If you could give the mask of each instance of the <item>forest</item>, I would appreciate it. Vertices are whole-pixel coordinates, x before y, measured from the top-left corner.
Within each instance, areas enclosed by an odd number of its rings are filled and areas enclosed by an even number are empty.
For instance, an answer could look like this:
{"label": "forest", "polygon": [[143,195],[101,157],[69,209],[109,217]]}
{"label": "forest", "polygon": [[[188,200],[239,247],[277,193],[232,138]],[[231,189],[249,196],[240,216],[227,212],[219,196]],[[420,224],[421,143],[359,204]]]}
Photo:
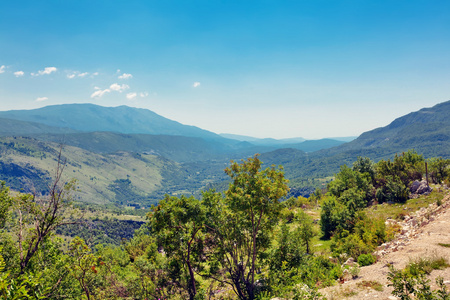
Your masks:
{"label": "forest", "polygon": [[[146,212],[146,223],[130,222],[95,218],[86,223],[86,207],[73,200],[78,190],[76,181],[65,180],[64,163],[58,164],[48,194],[42,196],[11,191],[3,182],[0,189],[0,296],[5,299],[239,299],[324,299],[320,292],[321,288],[338,284],[357,277],[361,267],[375,263],[378,258],[373,254],[379,245],[394,239],[401,228],[385,220],[405,218],[405,209],[409,207],[416,209],[435,203],[440,206],[450,182],[450,160],[441,158],[425,158],[412,149],[390,159],[374,162],[366,157],[359,157],[351,166],[343,165],[332,181],[322,189],[318,189],[309,197],[287,197],[289,190],[282,166],[263,167],[258,155],[237,162],[233,161],[225,170],[230,182],[226,191],[205,190],[200,197],[167,195]],[[448,267],[448,261],[442,257],[428,264],[410,266],[402,270],[391,267],[388,277],[394,290],[393,295],[403,299],[450,299],[442,279],[437,282],[439,288],[432,290],[426,276],[431,270]],[[417,195],[416,186],[425,180],[427,184],[422,195]],[[345,264],[351,258],[357,263]],[[95,229],[89,233],[86,226]]]}

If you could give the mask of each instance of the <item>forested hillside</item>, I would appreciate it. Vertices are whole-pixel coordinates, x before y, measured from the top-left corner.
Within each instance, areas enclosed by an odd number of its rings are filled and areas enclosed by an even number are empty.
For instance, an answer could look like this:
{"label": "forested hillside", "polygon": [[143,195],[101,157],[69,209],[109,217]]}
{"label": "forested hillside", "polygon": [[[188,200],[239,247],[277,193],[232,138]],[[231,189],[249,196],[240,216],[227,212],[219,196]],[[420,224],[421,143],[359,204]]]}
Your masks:
{"label": "forested hillside", "polygon": [[425,108],[417,112],[413,112],[397,119],[387,126],[363,133],[357,139],[339,146],[314,152],[307,155],[295,150],[276,150],[262,155],[262,160],[268,164],[277,164],[281,163],[285,166],[286,176],[295,184],[299,184],[309,178],[327,177],[339,170],[339,166],[343,164],[350,164],[360,156],[366,156],[375,161],[392,158],[397,154],[413,149],[427,157],[437,157],[450,158],[450,118],[450,100],[430,108]]}

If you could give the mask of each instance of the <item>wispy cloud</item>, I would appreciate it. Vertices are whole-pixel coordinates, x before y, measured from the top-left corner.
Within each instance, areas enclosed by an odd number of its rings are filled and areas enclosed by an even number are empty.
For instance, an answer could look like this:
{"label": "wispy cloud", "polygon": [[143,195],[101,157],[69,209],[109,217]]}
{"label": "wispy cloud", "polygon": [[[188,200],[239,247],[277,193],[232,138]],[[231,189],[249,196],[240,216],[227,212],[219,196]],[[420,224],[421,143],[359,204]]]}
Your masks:
{"label": "wispy cloud", "polygon": [[55,67],[47,67],[45,68],[43,69],[45,70],[39,70],[38,73],[31,73],[32,76],[35,76],[48,75],[52,73],[57,71],[57,68]]}
{"label": "wispy cloud", "polygon": [[133,78],[132,74],[127,73],[123,73],[123,74],[117,77],[120,79],[128,79]]}
{"label": "wispy cloud", "polygon": [[16,77],[19,77],[24,76],[24,72],[22,71],[17,71],[13,73]]}
{"label": "wispy cloud", "polygon": [[193,85],[194,88],[196,88],[200,86],[202,84],[199,82],[194,82]]}
{"label": "wispy cloud", "polygon": [[110,93],[110,89],[106,89],[102,90],[100,88],[96,87],[95,87],[96,91],[92,93],[90,97],[93,98],[101,98],[104,94],[109,93]]}
{"label": "wispy cloud", "polygon": [[127,93],[126,97],[128,100],[132,100],[132,99],[136,98],[137,94],[136,92],[131,92],[133,93]]}
{"label": "wispy cloud", "polygon": [[148,96],[150,94],[147,92],[142,92],[138,95],[143,98]]}
{"label": "wispy cloud", "polygon": [[3,66],[0,66],[0,74],[5,72],[5,67],[6,69],[5,65],[1,65]]}
{"label": "wispy cloud", "polygon": [[74,72],[73,72],[69,74],[67,74],[67,78],[72,79],[76,77],[84,77],[90,74],[87,72],[81,73],[77,71],[76,71]]}
{"label": "wispy cloud", "polygon": [[38,99],[37,97],[35,101],[37,102],[40,102],[48,100],[48,97],[38,97]]}
{"label": "wispy cloud", "polygon": [[99,72],[96,72],[92,73],[92,76],[96,76],[99,75]]}
{"label": "wispy cloud", "polygon": [[123,91],[129,89],[129,86],[125,84],[120,85],[116,83],[112,83],[114,84],[111,84],[109,88],[114,91],[122,92]]}
{"label": "wispy cloud", "polygon": [[[126,90],[130,88],[128,85],[124,84],[120,85],[117,83],[112,83],[109,88],[103,89],[102,89],[98,87],[93,88],[96,90],[91,94],[90,98],[99,98],[103,97],[106,93],[114,92],[118,92],[121,93]],[[134,93],[130,93],[128,94],[127,95],[127,99],[129,94],[133,94]]]}

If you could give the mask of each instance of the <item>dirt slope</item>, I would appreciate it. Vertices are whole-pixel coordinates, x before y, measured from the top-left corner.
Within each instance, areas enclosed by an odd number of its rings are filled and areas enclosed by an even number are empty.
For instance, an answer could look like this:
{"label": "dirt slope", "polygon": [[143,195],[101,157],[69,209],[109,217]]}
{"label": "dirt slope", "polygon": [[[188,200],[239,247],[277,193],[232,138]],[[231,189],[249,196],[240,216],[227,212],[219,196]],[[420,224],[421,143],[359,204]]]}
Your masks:
{"label": "dirt slope", "polygon": [[[435,204],[430,205],[427,209],[422,209],[410,217],[408,217],[400,224],[403,228],[402,233],[396,240],[384,245],[380,246],[376,254],[379,256],[379,260],[376,264],[362,268],[357,279],[347,281],[342,284],[324,289],[320,292],[329,299],[399,299],[391,295],[392,288],[387,286],[388,263],[392,265],[397,269],[404,268],[409,261],[418,257],[429,257],[434,255],[445,257],[450,263],[450,248],[438,245],[438,243],[450,244],[450,193],[443,199],[443,204],[439,207]],[[432,272],[430,276],[432,289],[436,289],[435,282],[435,278],[439,276],[443,277],[448,289],[450,286],[450,268],[443,270],[436,270]],[[363,288],[356,286],[363,281],[377,281],[383,285],[383,291],[376,291],[371,288]]]}

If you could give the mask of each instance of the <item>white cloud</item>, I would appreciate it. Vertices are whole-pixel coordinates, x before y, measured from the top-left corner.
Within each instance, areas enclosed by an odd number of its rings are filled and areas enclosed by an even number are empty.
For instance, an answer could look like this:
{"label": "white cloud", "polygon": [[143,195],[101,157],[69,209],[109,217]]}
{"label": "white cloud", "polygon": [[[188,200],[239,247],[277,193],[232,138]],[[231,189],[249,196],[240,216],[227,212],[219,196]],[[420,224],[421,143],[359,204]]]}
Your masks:
{"label": "white cloud", "polygon": [[100,74],[98,72],[94,72],[93,74],[92,72],[92,76],[96,76]]}
{"label": "white cloud", "polygon": [[0,74],[5,72],[5,67],[6,69],[5,65],[1,65],[3,66],[0,66]]}
{"label": "white cloud", "polygon": [[[103,89],[100,88],[96,86],[94,87],[95,91],[91,94],[91,98],[101,98],[104,94],[109,93],[113,91],[117,92],[121,92],[120,93],[130,88],[128,85],[124,84],[120,85],[116,83],[112,83],[109,88]],[[133,93],[129,93],[128,95],[127,93],[127,98],[128,98],[130,94],[134,94]],[[135,97],[136,95],[135,96],[131,98],[131,99]]]}
{"label": "white cloud", "polygon": [[129,79],[133,77],[132,74],[127,73],[123,73],[123,74],[117,77],[120,79]]}
{"label": "white cloud", "polygon": [[32,77],[33,76],[48,75],[52,73],[57,71],[57,68],[55,67],[48,67],[44,68],[44,70],[39,70],[38,73],[31,73]]}
{"label": "white cloud", "polygon": [[120,85],[116,83],[112,83],[114,84],[111,84],[109,88],[114,91],[122,92],[123,91],[129,89],[129,86],[125,84]]}
{"label": "white cloud", "polygon": [[77,71],[76,71],[72,73],[67,75],[67,78],[72,79],[76,77],[84,77],[90,74],[87,72],[81,73]]}
{"label": "white cloud", "polygon": [[17,71],[13,73],[16,77],[20,77],[24,75],[24,72],[22,71]]}
{"label": "white cloud", "polygon": [[134,99],[137,95],[137,93],[133,92],[131,93],[127,93],[126,97],[129,101],[130,100]]}
{"label": "white cloud", "polygon": [[48,67],[44,68],[44,70],[40,70],[38,71],[38,75],[47,75],[57,71],[57,68],[55,67]]}
{"label": "white cloud", "polygon": [[97,87],[95,87],[96,91],[93,93],[92,93],[90,97],[93,98],[100,98],[105,94],[110,92],[110,90],[108,89],[102,90]]}
{"label": "white cloud", "polygon": [[37,102],[40,102],[48,100],[48,97],[38,97],[38,99],[37,97],[35,101]]}
{"label": "white cloud", "polygon": [[138,95],[143,98],[144,97],[146,97],[150,94],[147,92],[142,92]]}
{"label": "white cloud", "polygon": [[193,87],[196,88],[200,86],[202,84],[199,82],[194,82]]}

